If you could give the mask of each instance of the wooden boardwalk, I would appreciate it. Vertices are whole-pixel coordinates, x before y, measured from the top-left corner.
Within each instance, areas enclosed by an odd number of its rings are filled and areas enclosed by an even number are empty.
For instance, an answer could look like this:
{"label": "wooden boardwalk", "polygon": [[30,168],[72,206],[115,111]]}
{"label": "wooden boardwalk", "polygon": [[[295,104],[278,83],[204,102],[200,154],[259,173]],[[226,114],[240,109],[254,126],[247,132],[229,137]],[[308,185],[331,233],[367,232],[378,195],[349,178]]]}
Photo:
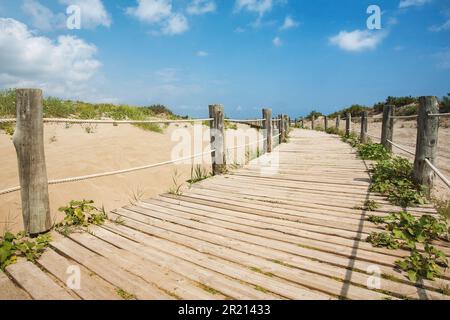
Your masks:
{"label": "wooden boardwalk", "polygon": [[[369,192],[368,164],[356,158],[354,151],[337,137],[314,131],[292,130],[289,143],[279,146],[279,168],[275,170],[267,168],[255,161],[244,168],[235,170],[224,176],[216,176],[195,185],[181,196],[165,195],[116,210],[108,216],[112,220],[100,227],[90,227],[90,232],[69,234],[68,238],[55,233],[50,247],[36,264],[23,261],[8,267],[5,274],[0,272],[0,299],[120,299],[119,288],[139,299],[359,299],[449,299],[438,291],[450,287],[450,275],[448,271],[437,281],[424,281],[417,286],[408,281],[404,274],[394,268],[395,260],[408,255],[406,251],[375,248],[365,240],[370,232],[380,230],[366,219],[370,215],[385,215],[392,210],[401,210],[390,205],[383,197]],[[73,290],[67,287],[68,267],[75,265],[81,269],[81,288]],[[370,213],[357,209],[370,198],[383,205],[379,211]],[[379,290],[368,289],[374,272],[382,272]],[[415,213],[435,213],[428,206],[411,211]],[[440,248],[450,255],[450,246],[442,244]]]}

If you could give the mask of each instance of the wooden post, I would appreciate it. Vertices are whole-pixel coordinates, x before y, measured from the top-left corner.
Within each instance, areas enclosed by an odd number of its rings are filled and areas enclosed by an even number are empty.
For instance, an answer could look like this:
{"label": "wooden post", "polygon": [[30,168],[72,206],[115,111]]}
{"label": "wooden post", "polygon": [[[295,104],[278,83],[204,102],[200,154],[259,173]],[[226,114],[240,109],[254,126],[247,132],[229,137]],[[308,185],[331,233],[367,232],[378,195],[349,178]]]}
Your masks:
{"label": "wooden post", "polygon": [[425,161],[426,158],[434,165],[437,155],[438,136],[439,124],[439,117],[429,117],[428,114],[439,114],[439,106],[436,96],[419,97],[419,104],[417,130],[417,137],[416,150],[413,175],[416,182],[427,187],[429,193],[432,189],[435,175],[431,168]]}
{"label": "wooden post", "polygon": [[48,187],[48,181],[46,168],[43,133],[44,135],[43,114],[42,91],[38,89],[18,89],[16,93],[17,126],[13,137],[13,141],[17,154],[19,175],[21,190],[21,194],[22,212],[25,230],[28,234],[35,235],[49,231],[52,225],[50,213]]}
{"label": "wooden post", "polygon": [[340,128],[340,117],[341,119],[340,115],[337,115],[336,120],[336,128],[339,132]]}
{"label": "wooden post", "polygon": [[289,128],[288,119],[289,118],[288,115],[283,115],[283,121],[284,133],[283,142],[284,144],[287,140],[288,132]]}
{"label": "wooden post", "polygon": [[304,120],[302,117],[301,121],[301,125],[303,129],[304,127]]}
{"label": "wooden post", "polygon": [[364,111],[361,118],[361,127],[360,140],[363,144],[367,143],[368,139],[367,140],[368,128],[368,112],[366,111]]}
{"label": "wooden post", "polygon": [[272,120],[272,110],[270,109],[262,109],[263,117],[265,120],[263,123],[264,134],[264,138],[266,139],[264,142],[264,153],[271,153],[272,151],[272,135],[273,137],[272,123],[271,118]]}
{"label": "wooden post", "polygon": [[328,129],[328,117],[326,116],[324,116],[324,128],[326,132]]}
{"label": "wooden post", "polygon": [[279,140],[279,144],[283,143],[283,136],[284,134],[283,130],[284,132],[283,125],[283,119],[281,113],[278,117],[280,121],[279,122],[279,135],[280,133]]}
{"label": "wooden post", "polygon": [[222,174],[226,172],[226,161],[225,138],[224,111],[223,105],[209,105],[209,118],[215,119],[211,123],[210,131],[211,143],[211,149],[216,151],[212,153],[212,163],[213,175],[217,175]]}
{"label": "wooden post", "polygon": [[316,116],[312,115],[311,122],[311,130],[314,130],[315,128],[315,117]]}
{"label": "wooden post", "polygon": [[388,151],[392,152],[392,144],[388,142],[388,140],[392,141],[393,140],[394,118],[393,120],[394,110],[394,106],[390,105],[386,105],[383,110],[383,120],[382,124],[381,143]]}
{"label": "wooden post", "polygon": [[346,132],[345,132],[347,136],[351,136],[350,135],[352,131],[352,117],[351,113],[347,113],[346,116]]}

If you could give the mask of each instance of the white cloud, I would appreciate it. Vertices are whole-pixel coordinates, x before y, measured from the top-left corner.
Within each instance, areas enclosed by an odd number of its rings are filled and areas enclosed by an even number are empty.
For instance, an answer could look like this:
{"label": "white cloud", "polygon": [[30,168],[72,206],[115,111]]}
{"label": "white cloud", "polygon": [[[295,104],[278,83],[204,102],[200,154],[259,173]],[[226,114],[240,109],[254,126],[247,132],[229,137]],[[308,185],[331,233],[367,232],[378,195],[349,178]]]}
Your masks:
{"label": "white cloud", "polygon": [[199,51],[195,54],[199,57],[205,57],[209,56],[209,53],[205,51]]}
{"label": "white cloud", "polygon": [[22,11],[31,19],[30,21],[32,26],[40,30],[46,31],[50,31],[56,28],[60,28],[64,26],[66,17],[61,13],[56,15],[49,9],[36,0],[25,0],[21,7]]}
{"label": "white cloud", "polygon": [[284,21],[283,25],[280,28],[280,30],[286,30],[297,27],[299,24],[298,22],[294,20],[291,16],[287,16]]}
{"label": "white cloud", "polygon": [[443,31],[450,30],[450,9],[447,10],[442,13],[447,17],[447,19],[443,24],[436,26],[429,27],[430,31],[437,32]]}
{"label": "white cloud", "polygon": [[432,1],[430,0],[401,0],[399,4],[399,8],[406,8],[414,6],[422,6]]}
{"label": "white cloud", "polygon": [[276,0],[236,0],[235,5],[235,11],[238,12],[244,9],[248,11],[258,13],[258,15],[262,17],[264,14],[272,10],[274,3],[278,1]]}
{"label": "white cloud", "polygon": [[275,37],[272,41],[273,45],[277,47],[283,46],[282,45],[283,43],[280,37]]}
{"label": "white cloud", "polygon": [[127,13],[135,17],[142,22],[149,23],[157,23],[171,16],[172,12],[172,4],[171,0],[138,0],[138,7],[130,7],[126,9]]}
{"label": "white cloud", "polygon": [[188,14],[193,15],[200,15],[208,13],[215,12],[217,8],[216,4],[214,0],[193,0],[189,5],[186,10]]}
{"label": "white cloud", "polygon": [[163,27],[161,31],[163,34],[170,35],[182,34],[183,33],[189,29],[189,26],[187,18],[183,15],[179,13],[175,13],[177,14],[173,14],[170,18],[166,20]]}
{"label": "white cloud", "polygon": [[185,33],[189,28],[189,24],[187,19],[182,13],[174,13],[172,10],[172,0],[137,0],[138,4],[137,7],[130,7],[126,9],[126,13],[138,19],[139,21],[150,24],[156,24],[160,27],[160,31],[155,31],[151,34],[157,35],[161,34],[168,35],[173,35]]}
{"label": "white cloud", "polygon": [[99,26],[110,27],[112,22],[109,14],[106,10],[101,0],[59,0],[60,3],[68,6],[73,5],[79,6],[81,10],[81,28],[93,29]]}
{"label": "white cloud", "polygon": [[241,27],[238,27],[233,31],[237,33],[241,33],[245,32],[245,29]]}
{"label": "white cloud", "polygon": [[355,30],[350,32],[342,31],[338,34],[330,38],[329,41],[331,44],[336,45],[340,48],[346,51],[358,52],[366,50],[375,49],[382,41],[387,35],[387,33],[383,31],[356,30]]}
{"label": "white cloud", "polygon": [[79,98],[86,97],[87,92],[93,92],[89,83],[97,73],[102,64],[94,58],[97,51],[95,46],[73,36],[60,36],[54,41],[46,37],[35,36],[26,25],[16,20],[8,18],[0,18],[0,86],[5,88],[30,87],[42,88],[48,94],[63,97],[75,97]]}

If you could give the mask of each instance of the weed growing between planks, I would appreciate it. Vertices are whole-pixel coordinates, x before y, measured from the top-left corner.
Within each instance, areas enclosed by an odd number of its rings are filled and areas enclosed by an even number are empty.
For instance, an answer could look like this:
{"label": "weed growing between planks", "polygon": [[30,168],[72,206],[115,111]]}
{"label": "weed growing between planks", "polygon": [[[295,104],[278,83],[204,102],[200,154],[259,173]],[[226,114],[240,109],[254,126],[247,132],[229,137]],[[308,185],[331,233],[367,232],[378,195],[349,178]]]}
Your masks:
{"label": "weed growing between planks", "polygon": [[56,231],[66,235],[83,228],[87,228],[91,224],[98,225],[102,225],[108,217],[103,207],[101,210],[94,206],[94,201],[90,200],[83,200],[81,201],[71,201],[68,206],[59,208],[59,211],[64,212],[65,216],[63,222],[55,226]]}
{"label": "weed growing between planks", "polygon": [[[448,268],[448,260],[444,253],[436,248],[431,244],[433,240],[450,241],[450,228],[448,227],[446,218],[442,217],[438,218],[428,215],[423,215],[419,219],[406,212],[399,213],[394,213],[386,217],[370,217],[369,221],[378,224],[384,224],[386,232],[377,233],[373,232],[366,240],[376,247],[385,247],[389,249],[396,249],[401,248],[410,251],[410,256],[402,260],[396,261],[396,265],[407,273],[410,280],[415,282],[422,278],[433,280],[438,276],[442,274],[441,268]],[[418,243],[422,245],[425,250],[419,251],[417,247]]]}
{"label": "weed growing between planks", "polygon": [[3,270],[10,265],[16,263],[18,257],[25,257],[29,261],[33,262],[39,258],[48,246],[51,239],[50,233],[44,234],[34,238],[29,237],[25,232],[21,232],[14,234],[7,232],[0,240],[0,269]]}

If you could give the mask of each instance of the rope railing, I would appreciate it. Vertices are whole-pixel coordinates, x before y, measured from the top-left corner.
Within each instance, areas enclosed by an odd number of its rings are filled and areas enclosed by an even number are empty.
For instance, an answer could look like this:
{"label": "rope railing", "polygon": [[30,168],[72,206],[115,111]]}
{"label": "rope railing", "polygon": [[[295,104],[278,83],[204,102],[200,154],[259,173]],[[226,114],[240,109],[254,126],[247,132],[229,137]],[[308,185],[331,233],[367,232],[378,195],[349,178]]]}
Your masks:
{"label": "rope railing", "polygon": [[254,145],[259,144],[259,143],[267,141],[267,138],[262,139],[258,140],[257,141],[242,145],[235,146],[233,147],[227,148],[227,151],[241,149],[239,148],[244,148]]}
{"label": "rope railing", "polygon": [[428,165],[436,174],[447,186],[448,187],[450,188],[450,183],[449,179],[446,178],[438,168],[433,165],[429,159],[425,159],[425,161]]}
{"label": "rope railing", "polygon": [[409,150],[407,150],[405,146],[402,146],[395,143],[388,139],[387,138],[387,142],[391,144],[393,146],[411,155],[415,156],[415,153]]}
{"label": "rope railing", "polygon": [[450,115],[450,113],[440,113],[436,114],[428,114],[429,117],[449,117]]}
{"label": "rope railing", "polygon": [[[180,158],[174,160],[166,161],[154,164],[125,169],[112,171],[101,173],[82,176],[66,178],[54,180],[49,180],[47,185],[53,185],[74,182],[92,179],[109,176],[139,171],[152,168],[158,167],[183,161],[197,158],[201,156],[215,152],[217,150],[212,150],[206,152],[195,154],[194,155]],[[18,186],[16,187],[10,188],[0,191],[0,195],[6,194],[18,191],[22,188]]]}
{"label": "rope railing", "polygon": [[225,119],[225,122],[242,123],[259,122],[265,121],[265,119],[252,119],[246,120],[230,119]]}
{"label": "rope railing", "polygon": [[395,119],[417,119],[418,116],[416,115],[411,115],[409,116],[393,116],[390,118]]}
{"label": "rope railing", "polygon": [[[161,124],[184,123],[203,122],[210,121],[215,120],[211,118],[203,119],[194,119],[172,120],[104,120],[82,119],[76,119],[54,118],[44,118],[43,121],[45,123],[63,123],[86,124]],[[17,121],[14,117],[10,119],[0,119],[0,123],[13,123]]]}

